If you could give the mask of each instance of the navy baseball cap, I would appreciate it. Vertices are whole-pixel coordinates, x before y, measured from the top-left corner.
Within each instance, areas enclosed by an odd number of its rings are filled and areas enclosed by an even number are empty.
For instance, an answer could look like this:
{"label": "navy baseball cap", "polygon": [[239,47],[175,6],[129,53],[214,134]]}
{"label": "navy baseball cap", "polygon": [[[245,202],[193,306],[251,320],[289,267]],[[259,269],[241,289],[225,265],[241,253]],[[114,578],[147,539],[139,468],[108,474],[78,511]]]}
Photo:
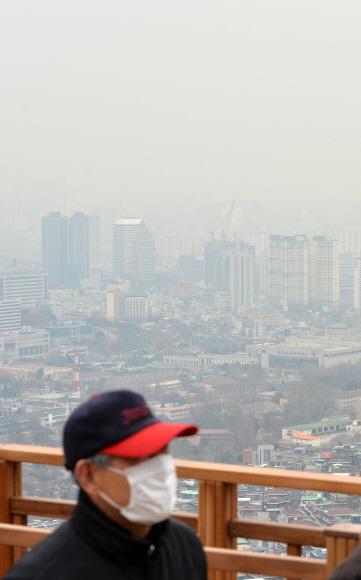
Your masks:
{"label": "navy baseball cap", "polygon": [[78,460],[87,458],[99,453],[122,457],[143,457],[157,453],[165,447],[174,437],[189,436],[193,435],[199,430],[195,424],[171,423],[162,422],[153,414],[140,394],[126,390],[115,390],[96,395],[76,408],[65,423],[63,434],[63,444],[66,469],[73,470]]}

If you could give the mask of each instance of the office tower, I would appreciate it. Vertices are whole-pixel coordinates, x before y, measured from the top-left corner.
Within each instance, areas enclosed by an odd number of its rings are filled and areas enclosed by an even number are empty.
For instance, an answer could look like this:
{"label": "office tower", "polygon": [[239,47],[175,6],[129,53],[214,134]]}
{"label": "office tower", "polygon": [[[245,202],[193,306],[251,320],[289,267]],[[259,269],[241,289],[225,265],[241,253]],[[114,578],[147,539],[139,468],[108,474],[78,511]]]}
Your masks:
{"label": "office tower", "polygon": [[255,251],[254,247],[243,244],[241,248],[236,250],[232,250],[230,254],[230,284],[231,310],[236,314],[239,308],[247,309],[254,307],[255,297]]}
{"label": "office tower", "polygon": [[210,284],[214,288],[228,290],[229,292],[230,278],[230,251],[235,248],[235,243],[227,241],[221,242],[220,240],[215,242],[208,242],[204,244],[204,259],[205,269],[204,280],[206,284]]}
{"label": "office tower", "polygon": [[0,270],[0,300],[20,300],[22,308],[30,308],[48,299],[48,275],[46,269],[22,269],[18,269],[4,270]]}
{"label": "office tower", "polygon": [[338,241],[322,236],[312,236],[302,235],[290,236],[270,235],[270,298],[275,306],[281,301],[288,305],[304,305],[313,304],[317,307],[329,306],[337,308],[339,300],[339,262]]}
{"label": "office tower", "polygon": [[89,265],[96,265],[100,263],[99,250],[99,215],[88,215],[89,233]]}
{"label": "office tower", "polygon": [[361,310],[361,258],[356,258],[354,264],[354,308],[358,310]]}
{"label": "office tower", "polygon": [[80,280],[89,278],[89,221],[87,216],[83,213],[75,213],[73,216],[69,218],[69,256],[68,279],[69,286],[73,288],[80,288]]}
{"label": "office tower", "polygon": [[349,298],[353,296],[354,288],[354,271],[355,261],[358,257],[358,255],[354,253],[339,253],[339,289],[340,297]]}
{"label": "office tower", "polygon": [[126,218],[116,221],[113,228],[113,270],[115,276],[143,285],[151,284],[154,271],[154,264],[155,248],[151,233],[146,226],[143,219],[130,218]]}
{"label": "office tower", "polygon": [[61,212],[51,212],[48,217],[42,217],[42,266],[48,270],[48,276],[49,288],[58,288],[67,283],[68,253],[68,217],[62,217]]}
{"label": "office tower", "polygon": [[5,332],[9,332],[19,330],[21,329],[21,304],[20,300],[2,300],[0,303],[0,333]]}
{"label": "office tower", "polygon": [[311,302],[317,306],[323,307],[327,306],[335,308],[339,307],[339,242],[324,236],[313,236],[312,241],[312,250],[311,255],[313,271],[311,277],[312,286],[311,291]]}

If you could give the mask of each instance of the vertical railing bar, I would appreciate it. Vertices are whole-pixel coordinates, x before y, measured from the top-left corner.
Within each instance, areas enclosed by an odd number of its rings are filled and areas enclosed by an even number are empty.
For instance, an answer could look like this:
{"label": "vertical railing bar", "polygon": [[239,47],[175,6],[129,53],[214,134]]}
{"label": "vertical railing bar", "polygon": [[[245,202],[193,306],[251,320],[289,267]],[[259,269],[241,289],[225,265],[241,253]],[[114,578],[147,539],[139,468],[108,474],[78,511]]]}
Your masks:
{"label": "vertical railing bar", "polygon": [[[22,462],[13,462],[13,495],[18,497],[22,496]],[[12,523],[18,525],[27,525],[27,515],[12,514]],[[26,548],[14,547],[13,550],[13,560],[14,564],[26,551]]]}
{"label": "vertical railing bar", "polygon": [[[293,544],[289,543],[291,544],[287,544],[287,555],[292,556],[302,556],[302,546],[298,544]],[[292,577],[288,577],[287,580],[296,580]]]}
{"label": "vertical railing bar", "polygon": [[[206,481],[206,514],[206,545],[213,547],[215,546],[216,534],[215,527],[216,529],[216,505],[215,482],[210,481]],[[215,570],[208,570],[208,580],[215,580]]]}
{"label": "vertical railing bar", "polygon": [[[10,499],[12,494],[13,484],[12,478],[13,474],[12,466],[11,462],[0,460],[0,522],[2,523],[11,524]],[[0,548],[0,578],[6,573],[13,563],[13,548],[10,546],[1,545]]]}

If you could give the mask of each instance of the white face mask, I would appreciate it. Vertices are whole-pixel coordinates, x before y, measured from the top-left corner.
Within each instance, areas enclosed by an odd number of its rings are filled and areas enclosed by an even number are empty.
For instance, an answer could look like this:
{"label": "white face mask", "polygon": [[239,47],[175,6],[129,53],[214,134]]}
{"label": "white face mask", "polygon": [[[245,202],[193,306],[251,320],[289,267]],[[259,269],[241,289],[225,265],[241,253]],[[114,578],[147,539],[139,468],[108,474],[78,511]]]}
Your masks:
{"label": "white face mask", "polygon": [[99,494],[107,503],[118,509],[121,515],[131,522],[147,525],[151,525],[161,522],[169,517],[173,509],[176,497],[177,478],[172,456],[168,453],[162,453],[126,469],[122,470],[111,466],[105,468],[126,477],[130,488],[130,500],[128,505],[124,507],[118,504],[110,498],[103,492]]}

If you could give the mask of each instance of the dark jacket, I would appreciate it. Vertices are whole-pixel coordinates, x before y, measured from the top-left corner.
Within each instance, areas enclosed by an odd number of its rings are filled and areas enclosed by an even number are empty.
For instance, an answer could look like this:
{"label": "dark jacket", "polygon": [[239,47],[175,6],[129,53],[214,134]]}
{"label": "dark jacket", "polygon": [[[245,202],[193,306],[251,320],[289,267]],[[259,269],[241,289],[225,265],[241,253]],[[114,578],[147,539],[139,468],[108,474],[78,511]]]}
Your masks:
{"label": "dark jacket", "polygon": [[338,566],[328,580],[361,580],[361,544],[359,544],[351,554]]}
{"label": "dark jacket", "polygon": [[92,503],[84,492],[80,492],[79,500],[72,517],[53,533],[20,559],[3,578],[7,580],[127,580],[206,580],[206,566],[204,554],[200,541],[188,526],[173,519],[169,519],[153,526],[147,538],[142,540],[136,539],[129,532],[107,517]]}

